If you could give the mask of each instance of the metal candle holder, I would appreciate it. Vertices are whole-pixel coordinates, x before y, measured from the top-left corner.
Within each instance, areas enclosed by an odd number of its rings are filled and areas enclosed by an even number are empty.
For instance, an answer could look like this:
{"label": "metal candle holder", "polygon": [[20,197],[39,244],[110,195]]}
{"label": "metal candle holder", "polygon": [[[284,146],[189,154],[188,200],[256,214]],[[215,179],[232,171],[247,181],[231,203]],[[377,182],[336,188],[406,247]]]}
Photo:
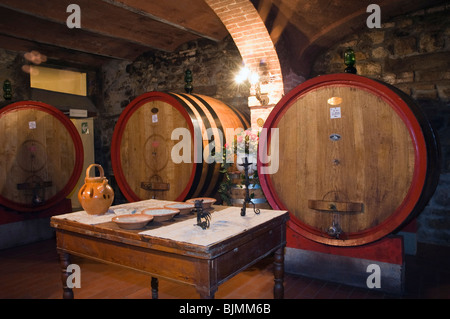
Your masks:
{"label": "metal candle holder", "polygon": [[248,203],[253,205],[253,209],[255,214],[259,214],[261,212],[260,211],[255,205],[250,197],[249,192],[249,184],[250,184],[249,180],[248,171],[248,167],[254,163],[248,163],[248,159],[246,156],[244,159],[244,163],[242,164],[237,164],[244,167],[245,182],[244,183],[246,188],[245,197],[241,211],[241,216],[245,216],[246,214],[246,204]]}
{"label": "metal candle holder", "polygon": [[211,215],[209,211],[209,210],[204,211],[203,208],[203,200],[195,200],[194,203],[195,210],[197,214],[197,223],[196,225],[201,227],[204,230],[208,228],[209,228],[210,224]]}

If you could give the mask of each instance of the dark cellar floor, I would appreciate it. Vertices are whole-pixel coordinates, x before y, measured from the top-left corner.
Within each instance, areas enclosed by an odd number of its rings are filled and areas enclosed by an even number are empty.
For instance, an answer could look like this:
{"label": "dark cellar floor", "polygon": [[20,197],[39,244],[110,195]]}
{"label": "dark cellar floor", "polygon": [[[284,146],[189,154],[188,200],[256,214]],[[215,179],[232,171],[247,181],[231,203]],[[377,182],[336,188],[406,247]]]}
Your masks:
{"label": "dark cellar floor", "polygon": [[[389,299],[406,298],[435,299],[441,298],[450,299],[450,247],[444,247],[419,243],[416,256],[406,256],[405,291],[403,295],[391,295],[367,289],[358,288],[285,273],[285,299],[361,299],[380,298]],[[59,260],[55,249],[55,240],[51,239],[0,251],[0,299],[60,299],[62,295]],[[74,257],[71,262],[79,264],[82,270],[81,287],[74,289],[75,298],[80,299],[151,299],[150,276],[124,268]],[[272,292],[273,287],[272,258],[268,257],[249,269],[239,274],[220,286],[215,296],[219,299],[269,299],[273,297]],[[159,299],[195,299],[199,296],[193,287],[159,279]]]}

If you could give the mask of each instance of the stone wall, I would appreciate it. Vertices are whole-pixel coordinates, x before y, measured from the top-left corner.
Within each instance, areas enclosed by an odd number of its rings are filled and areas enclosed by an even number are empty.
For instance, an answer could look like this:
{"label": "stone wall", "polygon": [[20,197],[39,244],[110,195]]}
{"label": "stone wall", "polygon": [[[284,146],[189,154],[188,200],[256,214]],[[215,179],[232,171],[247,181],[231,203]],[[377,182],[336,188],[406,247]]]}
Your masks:
{"label": "stone wall", "polygon": [[111,141],[115,125],[123,109],[136,97],[147,92],[156,91],[165,91],[179,93],[185,93],[184,86],[184,76],[187,69],[192,71],[194,88],[192,93],[201,94],[218,99],[228,105],[237,108],[250,119],[250,112],[248,106],[249,86],[235,84],[234,78],[242,65],[242,58],[232,39],[229,37],[219,43],[205,40],[193,41],[183,45],[173,53],[157,52],[149,52],[141,56],[134,61],[114,61],[103,66],[102,71],[103,103],[99,107],[100,116],[96,120],[96,149],[96,159],[105,169],[107,175],[112,176],[113,172],[111,166],[110,153]]}
{"label": "stone wall", "polygon": [[418,241],[450,245],[450,87],[450,18],[450,9],[444,5],[404,16],[394,18],[382,24],[380,29],[367,29],[360,33],[356,33],[340,42],[318,57],[314,65],[314,76],[342,72],[345,68],[343,61],[343,53],[350,46],[356,53],[356,67],[359,75],[383,81],[393,85],[410,95],[425,112],[436,131],[441,145],[442,158],[440,182],[436,191],[425,210],[418,217]]}
{"label": "stone wall", "polygon": [[3,84],[5,80],[10,80],[12,87],[12,99],[5,101],[3,97],[3,89],[1,90],[0,99],[0,108],[14,102],[30,99],[31,93],[30,89],[30,85],[29,74],[22,71],[22,66],[26,64],[26,61],[22,54],[0,48],[0,78],[1,88],[3,88]]}
{"label": "stone wall", "polygon": [[118,114],[134,98],[144,93],[152,91],[167,91],[184,93],[184,73],[189,68],[193,74],[193,83],[194,89],[193,93],[202,94],[219,99],[225,103],[234,105],[244,112],[248,112],[247,102],[248,88],[238,88],[234,83],[234,76],[242,64],[242,59],[232,39],[228,38],[218,44],[207,40],[189,42],[183,45],[174,53],[150,52],[144,54],[132,62],[112,62],[103,67],[103,73],[104,111],[111,114]]}

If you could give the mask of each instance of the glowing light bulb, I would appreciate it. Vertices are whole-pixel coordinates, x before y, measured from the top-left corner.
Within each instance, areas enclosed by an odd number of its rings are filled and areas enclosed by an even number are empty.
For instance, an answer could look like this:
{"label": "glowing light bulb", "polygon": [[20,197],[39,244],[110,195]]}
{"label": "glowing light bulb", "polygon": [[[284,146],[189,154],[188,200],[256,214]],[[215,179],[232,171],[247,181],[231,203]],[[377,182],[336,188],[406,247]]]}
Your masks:
{"label": "glowing light bulb", "polygon": [[240,84],[241,83],[242,83],[248,79],[250,73],[251,73],[249,68],[245,67],[242,67],[239,72],[235,77],[235,82]]}
{"label": "glowing light bulb", "polygon": [[254,85],[255,83],[256,85],[259,81],[259,76],[256,72],[252,72],[251,74],[250,72],[249,78],[249,82]]}

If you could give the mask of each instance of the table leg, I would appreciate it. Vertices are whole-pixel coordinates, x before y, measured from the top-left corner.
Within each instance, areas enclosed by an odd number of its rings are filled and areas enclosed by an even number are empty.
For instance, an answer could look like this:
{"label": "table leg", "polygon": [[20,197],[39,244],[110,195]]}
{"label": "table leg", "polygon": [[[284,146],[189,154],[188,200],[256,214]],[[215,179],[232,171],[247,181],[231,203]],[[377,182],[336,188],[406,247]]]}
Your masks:
{"label": "table leg", "polygon": [[158,299],[158,278],[152,277],[151,280],[152,295],[152,299]]}
{"label": "table leg", "polygon": [[274,258],[274,298],[277,299],[283,299],[284,297],[284,247],[281,247],[275,251]]}
{"label": "table leg", "polygon": [[217,289],[213,290],[208,290],[198,289],[197,287],[197,291],[199,294],[201,299],[214,299],[215,297],[215,293]]}
{"label": "table leg", "polygon": [[62,273],[61,272],[62,278],[61,276],[63,288],[63,299],[73,299],[74,297],[73,291],[71,287],[70,289],[67,284],[68,277],[71,275],[67,272],[67,268],[70,264],[70,255],[67,253],[62,251],[58,251],[60,260],[61,269]]}

